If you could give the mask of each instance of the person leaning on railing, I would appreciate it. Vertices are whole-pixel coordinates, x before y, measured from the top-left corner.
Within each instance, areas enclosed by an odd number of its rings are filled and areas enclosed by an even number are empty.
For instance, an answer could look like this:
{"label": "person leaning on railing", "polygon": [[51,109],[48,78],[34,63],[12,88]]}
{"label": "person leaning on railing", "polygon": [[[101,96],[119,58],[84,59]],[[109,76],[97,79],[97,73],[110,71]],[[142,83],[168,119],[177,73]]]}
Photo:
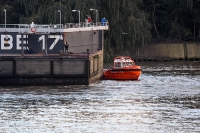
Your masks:
{"label": "person leaning on railing", "polygon": [[31,24],[31,28],[34,27],[35,27],[35,25],[33,21]]}
{"label": "person leaning on railing", "polygon": [[107,21],[104,16],[101,20],[101,25],[104,26],[105,26],[105,25]]}

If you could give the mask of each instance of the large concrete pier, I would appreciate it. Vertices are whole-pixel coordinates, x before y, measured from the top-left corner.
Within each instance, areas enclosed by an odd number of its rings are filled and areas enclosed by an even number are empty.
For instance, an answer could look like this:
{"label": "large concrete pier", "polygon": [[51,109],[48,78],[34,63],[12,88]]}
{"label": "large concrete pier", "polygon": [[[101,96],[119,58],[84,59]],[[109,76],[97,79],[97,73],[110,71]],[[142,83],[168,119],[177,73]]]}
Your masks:
{"label": "large concrete pier", "polygon": [[[52,27],[50,26],[36,25],[37,32],[32,32],[29,26],[18,25],[18,28],[14,27],[8,28],[0,28],[1,39],[0,52],[0,85],[6,86],[7,85],[64,85],[88,85],[102,78],[103,70],[103,57],[104,31],[108,30],[108,26],[94,25],[89,26],[91,27],[85,27],[83,24],[81,27],[74,25],[75,26],[66,25],[59,29],[57,26]],[[70,45],[69,47],[69,51],[66,51],[64,44],[65,41],[68,41]],[[28,47],[32,47],[32,53],[30,54],[27,53]]]}
{"label": "large concrete pier", "polygon": [[26,56],[22,57],[17,55],[13,56],[11,55],[1,56],[0,61],[0,85],[87,85],[95,81],[100,79],[102,77],[103,65],[103,55],[101,50],[95,54],[85,54],[53,55],[44,56],[36,55]]}

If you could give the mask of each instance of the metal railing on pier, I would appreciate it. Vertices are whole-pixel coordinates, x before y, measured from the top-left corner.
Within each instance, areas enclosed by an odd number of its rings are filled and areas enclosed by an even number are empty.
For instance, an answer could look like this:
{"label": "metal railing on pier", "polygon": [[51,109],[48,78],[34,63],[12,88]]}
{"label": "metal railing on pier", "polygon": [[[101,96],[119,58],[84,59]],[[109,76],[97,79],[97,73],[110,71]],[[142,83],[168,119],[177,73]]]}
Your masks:
{"label": "metal railing on pier", "polygon": [[28,33],[43,33],[60,32],[64,32],[68,29],[74,29],[74,28],[78,29],[82,28],[80,29],[84,30],[84,28],[96,28],[101,29],[108,30],[108,24],[106,21],[105,25],[101,26],[103,25],[99,22],[97,23],[90,23],[92,24],[86,23],[80,22],[82,23],[73,23],[57,24],[34,24],[34,30],[33,28],[32,30],[33,26],[30,24],[0,24],[0,32],[11,32]]}

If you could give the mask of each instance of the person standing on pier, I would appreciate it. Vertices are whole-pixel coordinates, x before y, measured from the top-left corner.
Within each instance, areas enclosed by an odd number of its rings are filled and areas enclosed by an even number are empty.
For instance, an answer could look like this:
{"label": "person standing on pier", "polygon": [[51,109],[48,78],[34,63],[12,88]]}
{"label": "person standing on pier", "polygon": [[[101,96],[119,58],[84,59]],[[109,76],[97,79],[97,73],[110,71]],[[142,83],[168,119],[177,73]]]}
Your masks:
{"label": "person standing on pier", "polygon": [[34,27],[35,27],[35,25],[33,21],[31,24],[31,28]]}
{"label": "person standing on pier", "polygon": [[88,16],[86,14],[85,19],[85,26],[88,27]]}
{"label": "person standing on pier", "polygon": [[92,23],[92,20],[90,16],[88,16],[88,25],[89,27]]}
{"label": "person standing on pier", "polygon": [[66,53],[68,52],[69,44],[67,40],[64,45],[65,45],[65,49]]}
{"label": "person standing on pier", "polygon": [[36,28],[34,22],[32,22],[30,26],[30,28],[31,32],[35,33],[36,32]]}
{"label": "person standing on pier", "polygon": [[27,48],[27,54],[32,54],[32,48],[33,47],[29,46]]}
{"label": "person standing on pier", "polygon": [[105,24],[107,21],[104,16],[101,20],[102,27],[103,26],[105,26]]}

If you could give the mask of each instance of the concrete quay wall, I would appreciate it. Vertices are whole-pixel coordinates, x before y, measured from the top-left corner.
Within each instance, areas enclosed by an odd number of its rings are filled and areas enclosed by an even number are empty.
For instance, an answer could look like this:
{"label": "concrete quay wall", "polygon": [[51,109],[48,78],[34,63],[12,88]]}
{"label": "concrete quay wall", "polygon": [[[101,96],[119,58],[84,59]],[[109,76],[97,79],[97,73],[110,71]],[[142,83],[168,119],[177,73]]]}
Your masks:
{"label": "concrete quay wall", "polygon": [[200,59],[200,42],[198,43],[187,43],[186,48],[186,58],[190,59],[194,59],[192,58],[196,59],[196,58]]}
{"label": "concrete quay wall", "polygon": [[200,60],[200,42],[191,42],[189,43],[182,43],[158,44],[149,44],[142,47],[140,49],[133,53],[129,51],[129,54],[136,60],[145,60],[143,61],[150,60],[160,61],[167,60]]}
{"label": "concrete quay wall", "polygon": [[92,55],[88,54],[75,56],[73,55],[59,56],[61,55],[55,56],[40,56],[36,55],[36,56],[23,57],[19,56],[15,57],[8,56],[0,57],[0,86],[21,85],[87,85],[97,80],[101,79],[103,71],[103,50]]}
{"label": "concrete quay wall", "polygon": [[90,65],[89,72],[89,84],[93,83],[97,81],[98,81],[98,80],[103,78],[103,51],[98,51],[100,52],[96,52],[95,54],[90,55],[89,60],[90,64],[89,62]]}

